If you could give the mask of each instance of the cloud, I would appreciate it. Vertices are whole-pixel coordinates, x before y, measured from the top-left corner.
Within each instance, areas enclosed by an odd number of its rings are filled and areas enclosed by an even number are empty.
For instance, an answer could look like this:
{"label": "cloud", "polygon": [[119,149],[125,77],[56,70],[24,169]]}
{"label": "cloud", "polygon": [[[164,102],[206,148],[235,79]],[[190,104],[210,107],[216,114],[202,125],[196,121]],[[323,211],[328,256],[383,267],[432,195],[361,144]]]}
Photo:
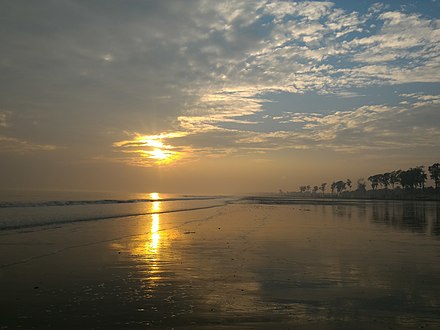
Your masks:
{"label": "cloud", "polygon": [[278,1],[274,2],[269,2],[265,7],[265,9],[269,14],[274,16],[279,23],[286,16],[297,16],[306,18],[310,20],[318,20],[329,13],[329,9],[335,5],[331,2],[313,2],[309,1],[301,2],[297,2]]}
{"label": "cloud", "polygon": [[[382,79],[387,79],[394,84],[419,81],[425,81],[429,82],[438,81],[432,74],[431,70],[438,69],[440,64],[438,60],[440,52],[439,42],[440,40],[440,21],[435,19],[427,19],[418,14],[410,14],[392,11],[394,12],[382,12],[377,18],[384,23],[378,33],[368,36],[356,38],[346,43],[344,47],[349,50],[352,54],[353,61],[368,65],[354,70],[354,74],[357,71],[363,72],[367,69],[381,68],[379,77]],[[377,64],[377,66],[372,66],[372,64]]]}
{"label": "cloud", "polygon": [[[392,10],[380,4],[374,4],[365,12],[343,10],[336,3],[325,1],[151,1],[137,2],[130,5],[116,0],[86,4],[81,1],[60,0],[26,7],[10,2],[3,8],[6,13],[0,34],[4,47],[1,57],[0,95],[7,108],[17,112],[39,112],[47,124],[33,129],[51,136],[56,146],[60,127],[75,127],[62,131],[70,142],[85,145],[105,131],[116,131],[102,157],[144,166],[153,166],[163,160],[155,148],[181,159],[191,153],[191,159],[209,156],[268,153],[274,150],[316,148],[353,151],[357,148],[404,148],[411,140],[416,145],[429,145],[427,135],[434,136],[436,126],[432,123],[421,123],[420,115],[438,118],[433,108],[439,101],[407,97],[413,106],[369,106],[325,114],[286,113],[278,122],[266,111],[265,104],[271,100],[264,97],[268,92],[333,94],[342,97],[356,97],[360,92],[352,89],[422,82],[439,83],[440,60],[440,20],[418,14]],[[34,145],[34,150],[44,150],[44,146],[18,139],[28,127],[24,124],[11,133],[10,144]],[[6,126],[6,118],[0,114],[0,126]],[[50,127],[47,133],[42,127]]]}
{"label": "cloud", "polygon": [[[145,97],[151,100],[162,90],[162,95],[175,95],[189,102],[194,95],[198,95],[209,86],[208,95],[246,85],[260,90],[282,90],[288,92],[326,91],[331,92],[337,89],[375,84],[417,81],[431,81],[436,78],[428,73],[438,66],[439,40],[438,20],[425,18],[419,15],[386,10],[383,6],[373,5],[369,15],[345,11],[331,2],[309,1],[298,2],[282,1],[242,1],[238,2],[188,1],[184,4],[174,1],[159,4],[149,3],[127,6],[115,2],[103,7],[91,6],[86,8],[78,1],[62,2],[50,8],[51,20],[47,24],[59,24],[59,29],[50,30],[42,23],[36,23],[34,32],[28,37],[17,34],[13,45],[8,37],[8,51],[4,56],[5,66],[18,71],[25,70],[32,78],[27,81],[39,82],[46,88],[49,81],[52,88],[58,84],[108,87],[101,92],[116,91],[115,95],[131,95],[130,91],[142,90]],[[116,29],[113,23],[122,17],[129,18],[129,22]],[[378,31],[367,32],[372,22],[382,26]],[[98,23],[90,19],[99,8],[100,14]],[[19,18],[31,13],[17,11],[14,5],[8,5],[16,11]],[[66,6],[71,9],[67,17],[60,15]],[[182,109],[165,109],[173,116]]]}
{"label": "cloud", "polygon": [[385,150],[397,152],[406,148],[437,147],[437,141],[440,136],[435,123],[440,119],[440,115],[436,107],[428,107],[422,108],[380,105],[364,106],[351,111],[339,111],[324,115],[292,114],[292,121],[302,123],[302,134],[316,142],[315,147],[330,148],[338,151],[361,152],[368,150]]}
{"label": "cloud", "polygon": [[[170,138],[165,140],[183,152],[190,152],[192,160],[208,157],[232,156],[237,157],[249,156],[257,154],[271,156],[275,151],[304,150],[310,149],[362,154],[366,152],[375,153],[391,152],[404,154],[409,150],[427,153],[437,149],[440,136],[437,123],[440,122],[440,114],[436,105],[432,103],[394,106],[384,105],[374,105],[364,106],[348,111],[337,111],[325,114],[286,112],[281,116],[269,118],[281,123],[288,124],[289,130],[279,130],[268,132],[254,131],[247,129],[245,124],[235,129],[222,128],[224,121],[216,120],[209,123],[209,129],[206,129],[204,119],[200,125],[190,126],[186,134],[180,132],[168,133],[170,137],[175,133],[176,139]],[[431,99],[435,97],[425,95],[424,99]],[[133,146],[133,141],[128,144]],[[416,97],[413,95],[404,97]]]}
{"label": "cloud", "polygon": [[[17,153],[22,154],[31,152],[42,151],[53,151],[60,148],[58,146],[50,144],[40,144],[21,139],[19,138],[0,135],[0,153]],[[0,112],[0,128],[7,129],[11,129],[7,119],[11,114],[10,112]]]}
{"label": "cloud", "polygon": [[8,113],[2,112],[0,112],[0,127],[7,127],[7,119]]}
{"label": "cloud", "polygon": [[[419,93],[409,93],[405,94],[400,94],[401,97],[408,99],[412,101],[415,108],[419,107],[435,105],[440,105],[440,95],[431,95]],[[405,102],[409,102],[407,101],[402,101]]]}
{"label": "cloud", "polygon": [[0,136],[0,153],[26,153],[38,151],[53,151],[60,148],[54,145],[44,144],[36,144],[28,141],[10,137]]}
{"label": "cloud", "polygon": [[[17,153],[22,154],[31,152],[42,151],[52,151],[60,148],[55,145],[49,144],[40,144],[14,137],[0,135],[0,153]],[[11,112],[0,112],[0,128],[7,130],[11,129],[10,124],[7,119],[11,116]]]}

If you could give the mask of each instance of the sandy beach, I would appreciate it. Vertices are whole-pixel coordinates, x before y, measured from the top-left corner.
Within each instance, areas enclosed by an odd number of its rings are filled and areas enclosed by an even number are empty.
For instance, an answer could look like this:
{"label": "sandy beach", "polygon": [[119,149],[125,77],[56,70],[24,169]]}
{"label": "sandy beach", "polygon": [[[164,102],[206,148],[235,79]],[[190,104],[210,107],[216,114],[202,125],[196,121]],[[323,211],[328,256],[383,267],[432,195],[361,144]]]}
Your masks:
{"label": "sandy beach", "polygon": [[[227,328],[330,329],[437,328],[440,324],[438,313],[440,286],[438,280],[440,273],[438,236],[424,235],[406,229],[368,221],[372,208],[359,206],[303,205],[263,205],[243,203],[201,210],[128,217],[108,220],[74,223],[0,232],[1,257],[0,280],[1,329],[52,329],[169,328],[206,329]],[[438,221],[436,210],[431,208],[425,213],[429,223]]]}

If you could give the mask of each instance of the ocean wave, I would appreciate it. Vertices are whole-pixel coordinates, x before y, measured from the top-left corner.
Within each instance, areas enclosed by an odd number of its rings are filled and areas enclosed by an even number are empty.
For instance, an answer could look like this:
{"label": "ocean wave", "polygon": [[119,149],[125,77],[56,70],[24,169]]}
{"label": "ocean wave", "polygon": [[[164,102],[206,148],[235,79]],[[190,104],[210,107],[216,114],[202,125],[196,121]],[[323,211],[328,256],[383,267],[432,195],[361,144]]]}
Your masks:
{"label": "ocean wave", "polygon": [[220,207],[226,205],[228,201],[223,201],[220,203],[180,208],[161,211],[135,212],[119,213],[115,213],[102,215],[90,214],[86,216],[72,217],[65,218],[61,216],[52,217],[46,216],[43,218],[32,218],[32,221],[18,221],[16,219],[12,222],[0,222],[0,231],[5,230],[24,229],[43,226],[54,225],[61,225],[69,223],[89,221],[108,220],[112,219],[130,217],[157,214],[161,214],[181,212],[185,212],[208,209]]}
{"label": "ocean wave", "polygon": [[225,197],[215,196],[185,196],[181,197],[177,197],[156,199],[110,199],[88,200],[61,200],[39,201],[0,201],[0,208],[16,208],[39,207],[66,206],[91,205],[118,204],[132,204],[137,203],[160,202],[187,201],[198,201],[219,199]]}

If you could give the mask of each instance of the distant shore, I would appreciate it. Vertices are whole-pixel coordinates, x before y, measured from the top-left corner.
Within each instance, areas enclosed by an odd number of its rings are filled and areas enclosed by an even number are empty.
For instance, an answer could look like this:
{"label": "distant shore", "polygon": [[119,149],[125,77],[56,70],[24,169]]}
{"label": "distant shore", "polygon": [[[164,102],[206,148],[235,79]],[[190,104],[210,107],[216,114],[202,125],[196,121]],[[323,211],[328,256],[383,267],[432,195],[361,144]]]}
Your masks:
{"label": "distant shore", "polygon": [[413,194],[396,194],[390,191],[388,193],[374,191],[376,192],[367,191],[369,192],[362,194],[355,192],[345,192],[339,195],[335,194],[313,194],[290,192],[259,195],[250,195],[243,198],[244,200],[257,201],[263,203],[267,202],[279,204],[311,203],[317,203],[328,204],[361,201],[440,201],[440,193],[434,193],[425,194],[421,193]]}

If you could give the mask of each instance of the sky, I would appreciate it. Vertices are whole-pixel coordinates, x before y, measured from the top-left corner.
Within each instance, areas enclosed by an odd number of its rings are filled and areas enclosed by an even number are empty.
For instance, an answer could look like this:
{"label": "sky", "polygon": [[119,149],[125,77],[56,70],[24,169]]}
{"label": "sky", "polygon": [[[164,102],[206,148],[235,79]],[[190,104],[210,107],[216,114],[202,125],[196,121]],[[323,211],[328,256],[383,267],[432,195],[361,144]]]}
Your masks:
{"label": "sky", "polygon": [[313,185],[349,178],[353,181],[377,173],[440,162],[440,1],[234,1],[64,0],[14,1],[0,0],[0,148],[0,179],[2,188],[188,193],[236,193],[278,191],[297,191],[299,185]]}

